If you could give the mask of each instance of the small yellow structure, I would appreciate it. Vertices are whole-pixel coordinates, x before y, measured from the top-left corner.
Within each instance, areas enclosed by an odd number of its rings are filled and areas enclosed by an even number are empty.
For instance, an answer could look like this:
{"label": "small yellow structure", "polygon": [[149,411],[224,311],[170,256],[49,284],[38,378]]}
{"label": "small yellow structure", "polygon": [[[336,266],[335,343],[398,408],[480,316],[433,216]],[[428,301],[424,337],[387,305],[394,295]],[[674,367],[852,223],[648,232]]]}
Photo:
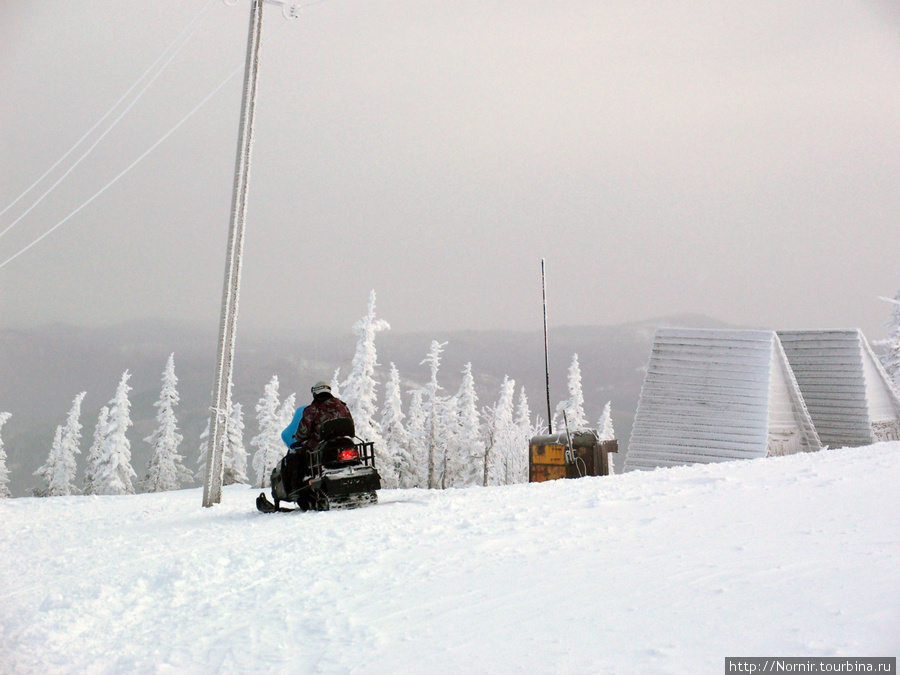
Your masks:
{"label": "small yellow structure", "polygon": [[[567,434],[544,435],[533,437],[530,442],[529,463],[529,482],[540,482],[562,478],[577,478],[587,476],[602,476],[609,475],[609,453],[618,451],[617,440],[599,441],[597,436],[592,430]],[[571,441],[571,453],[567,451]]]}

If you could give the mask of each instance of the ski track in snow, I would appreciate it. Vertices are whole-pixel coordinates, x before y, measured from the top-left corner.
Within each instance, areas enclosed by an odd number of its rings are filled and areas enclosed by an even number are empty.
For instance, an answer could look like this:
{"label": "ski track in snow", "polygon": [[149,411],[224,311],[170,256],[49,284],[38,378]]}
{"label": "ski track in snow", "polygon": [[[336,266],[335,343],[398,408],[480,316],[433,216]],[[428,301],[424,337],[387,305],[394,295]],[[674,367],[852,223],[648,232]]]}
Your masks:
{"label": "ski track in snow", "polygon": [[722,672],[725,656],[896,656],[900,650],[900,522],[896,515],[900,477],[900,442],[863,448],[531,485],[440,491],[381,491],[379,505],[350,512],[259,514],[253,504],[258,491],[239,485],[224,489],[223,504],[203,510],[200,489],[132,496],[0,500],[0,673],[162,673],[343,672],[657,673]]}

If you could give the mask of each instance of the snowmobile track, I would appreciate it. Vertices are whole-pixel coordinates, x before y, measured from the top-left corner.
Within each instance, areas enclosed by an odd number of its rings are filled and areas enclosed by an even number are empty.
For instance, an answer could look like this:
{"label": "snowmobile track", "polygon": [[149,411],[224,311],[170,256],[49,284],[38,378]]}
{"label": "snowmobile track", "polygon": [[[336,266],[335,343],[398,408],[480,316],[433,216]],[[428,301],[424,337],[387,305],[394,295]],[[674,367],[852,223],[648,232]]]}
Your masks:
{"label": "snowmobile track", "polygon": [[[311,510],[323,511],[342,510],[348,510],[366,506],[376,505],[378,503],[377,494],[375,491],[353,495],[348,495],[330,498],[326,498],[324,508],[316,508]],[[277,506],[269,501],[264,492],[256,498],[256,505],[258,510],[263,513],[304,511],[308,510],[300,507],[292,508]]]}

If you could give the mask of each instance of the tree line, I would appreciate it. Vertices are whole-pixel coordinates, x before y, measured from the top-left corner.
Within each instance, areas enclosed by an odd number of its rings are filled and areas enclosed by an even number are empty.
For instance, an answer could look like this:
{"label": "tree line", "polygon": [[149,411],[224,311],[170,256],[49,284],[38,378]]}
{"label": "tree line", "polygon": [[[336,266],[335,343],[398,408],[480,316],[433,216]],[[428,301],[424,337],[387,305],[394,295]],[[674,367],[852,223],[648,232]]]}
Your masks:
{"label": "tree line", "polygon": [[[342,379],[339,368],[332,377],[332,392],[349,405],[359,438],[374,442],[378,467],[384,488],[446,488],[527,483],[529,438],[547,431],[544,421],[532,415],[524,388],[507,375],[502,381],[495,401],[489,406],[480,406],[471,362],[464,366],[460,388],[454,393],[446,392],[440,383],[441,357],[448,343],[433,341],[421,364],[428,368],[429,380],[423,387],[404,380],[395,365],[390,363],[385,383],[378,380],[376,334],[389,329],[389,323],[376,317],[375,291],[371,291],[366,314],[352,328],[358,340],[348,375]],[[185,464],[175,410],[179,402],[173,353],[166,362],[156,412],[156,429],[143,440],[153,448],[144,476],[139,478],[131,464],[131,444],[126,431],[132,426],[128,370],[123,373],[112,399],[100,411],[86,456],[83,483],[76,486],[76,456],[81,454],[81,406],[85,391],[76,396],[63,424],[58,426],[45,463],[35,473],[43,484],[32,492],[36,497],[82,494],[111,495],[174,490],[204,478],[209,442],[209,424],[198,439],[198,468],[192,472]],[[223,485],[242,483],[267,488],[271,472],[288,450],[280,435],[290,422],[298,404],[294,393],[281,400],[277,374],[267,384],[255,408],[258,433],[248,442],[253,455],[244,442],[244,409],[239,402],[229,403],[226,432]],[[602,441],[615,436],[608,402],[597,425],[591,425],[585,415],[578,354],[574,354],[567,376],[568,398],[557,404],[552,427],[558,431],[568,426],[569,431],[594,429]],[[0,435],[0,496],[9,496],[6,457]],[[0,430],[11,415],[0,413]]]}

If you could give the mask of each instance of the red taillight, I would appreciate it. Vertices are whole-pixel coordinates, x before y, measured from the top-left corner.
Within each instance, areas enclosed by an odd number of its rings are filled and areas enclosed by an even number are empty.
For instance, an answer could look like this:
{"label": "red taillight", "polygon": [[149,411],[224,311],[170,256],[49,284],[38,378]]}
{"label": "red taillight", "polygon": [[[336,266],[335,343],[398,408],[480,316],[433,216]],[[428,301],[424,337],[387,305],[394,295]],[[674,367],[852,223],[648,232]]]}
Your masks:
{"label": "red taillight", "polygon": [[347,450],[339,451],[338,458],[339,461],[358,459],[358,452],[354,449]]}

